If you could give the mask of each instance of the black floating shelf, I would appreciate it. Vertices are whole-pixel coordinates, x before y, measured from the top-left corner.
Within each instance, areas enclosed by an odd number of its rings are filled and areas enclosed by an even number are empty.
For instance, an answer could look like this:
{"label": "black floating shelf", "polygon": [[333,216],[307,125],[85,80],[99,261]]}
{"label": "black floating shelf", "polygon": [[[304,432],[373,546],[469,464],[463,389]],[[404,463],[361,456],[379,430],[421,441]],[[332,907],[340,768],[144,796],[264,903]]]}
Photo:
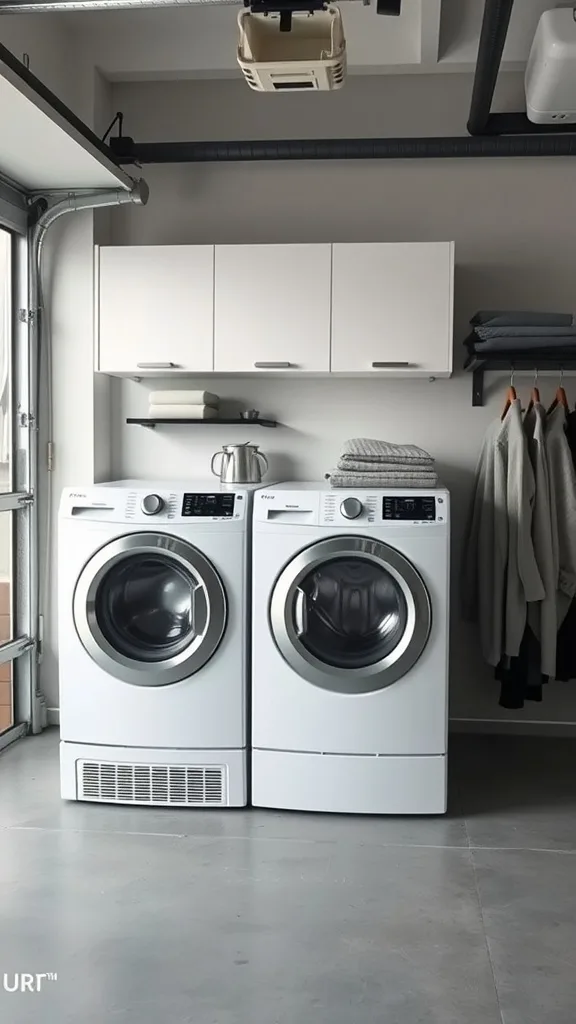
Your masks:
{"label": "black floating shelf", "polygon": [[198,419],[168,418],[162,417],[160,418],[127,418],[125,423],[139,425],[153,429],[159,425],[200,425],[205,426],[214,425],[241,425],[248,429],[254,425],[271,428],[277,427],[277,421],[269,419],[218,418],[206,419]]}
{"label": "black floating shelf", "polygon": [[484,392],[484,373],[491,371],[547,371],[565,371],[576,370],[576,348],[567,349],[541,350],[533,350],[522,352],[515,350],[509,351],[487,352],[484,356],[478,352],[471,353],[465,362],[464,369],[473,374],[472,385],[472,405],[477,407],[483,405]]}

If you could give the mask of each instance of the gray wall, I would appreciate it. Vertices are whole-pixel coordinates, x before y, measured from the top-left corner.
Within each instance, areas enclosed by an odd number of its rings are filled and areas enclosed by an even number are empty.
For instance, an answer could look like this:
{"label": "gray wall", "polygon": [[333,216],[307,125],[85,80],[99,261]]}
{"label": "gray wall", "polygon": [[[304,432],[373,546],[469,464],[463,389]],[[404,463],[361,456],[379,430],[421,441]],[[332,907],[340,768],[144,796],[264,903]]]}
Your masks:
{"label": "gray wall", "polygon": [[[229,380],[216,382],[219,393],[276,415],[286,427],[252,436],[272,458],[273,476],[318,479],[333,465],[343,439],[363,435],[423,445],[436,456],[442,476],[453,493],[453,573],[452,716],[459,719],[550,721],[561,724],[576,720],[576,696],[570,685],[555,684],[546,694],[544,703],[513,714],[497,707],[497,687],[479,657],[475,636],[460,620],[457,580],[463,532],[476,459],[484,430],[501,408],[504,379],[492,377],[488,402],[483,409],[471,409],[471,378],[460,372],[466,321],[478,307],[536,308],[566,310],[576,309],[574,282],[576,255],[574,163],[564,160],[527,160],[295,163],[145,167],[152,197],[147,209],[120,210],[113,221],[116,244],[402,240],[456,240],[456,281],[455,376],[447,381],[384,382],[354,379],[293,381]],[[462,75],[351,78],[341,94],[309,96],[257,96],[240,81],[121,84],[114,86],[113,108],[125,111],[125,132],[140,140],[464,134],[472,78]],[[210,455],[223,441],[249,439],[241,431],[166,429],[152,433],[124,425],[126,415],[146,412],[147,387],[124,381],[115,385],[114,410],[115,473],[121,475],[172,477],[207,473]],[[499,108],[513,109],[522,103],[522,83],[519,75],[504,76]],[[541,387],[546,400],[557,384],[551,379]],[[527,395],[531,380],[521,379],[521,390]],[[238,315],[258,315],[248,307]]]}

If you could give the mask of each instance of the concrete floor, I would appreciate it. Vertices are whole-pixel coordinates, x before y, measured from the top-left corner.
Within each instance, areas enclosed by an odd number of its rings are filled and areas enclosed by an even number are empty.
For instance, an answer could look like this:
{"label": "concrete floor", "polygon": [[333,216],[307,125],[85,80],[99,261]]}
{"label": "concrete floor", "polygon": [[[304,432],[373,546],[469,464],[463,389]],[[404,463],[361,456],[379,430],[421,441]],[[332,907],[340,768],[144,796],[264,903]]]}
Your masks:
{"label": "concrete floor", "polygon": [[[175,811],[60,803],[58,788],[57,734],[53,731],[19,742],[0,756],[0,1020],[10,1024],[376,1024],[574,1024],[576,1000],[576,741],[493,737],[458,737],[451,746],[451,813],[443,819],[373,819],[250,811]],[[57,973],[57,981],[44,981],[40,992],[7,993],[1,983],[5,971],[13,984],[13,972]]]}

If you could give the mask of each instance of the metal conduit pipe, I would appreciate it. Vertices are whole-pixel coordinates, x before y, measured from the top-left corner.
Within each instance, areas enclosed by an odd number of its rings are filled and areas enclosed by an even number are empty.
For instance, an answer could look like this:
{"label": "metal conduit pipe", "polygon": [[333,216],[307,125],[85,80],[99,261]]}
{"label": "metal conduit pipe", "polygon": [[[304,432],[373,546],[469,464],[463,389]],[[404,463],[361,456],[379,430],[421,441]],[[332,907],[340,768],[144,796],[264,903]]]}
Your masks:
{"label": "metal conduit pipe", "polygon": [[545,135],[529,136],[373,139],[267,140],[210,142],[137,143],[126,137],[111,139],[111,146],[120,164],[128,164],[136,162],[143,164],[223,162],[374,159],[412,159],[576,156],[576,134],[555,136]]}
{"label": "metal conduit pipe", "polygon": [[[48,445],[52,445],[52,394],[50,364],[51,357],[48,326],[45,322],[42,282],[42,257],[46,235],[52,224],[65,214],[111,206],[129,204],[146,205],[150,191],[145,181],[140,179],[130,191],[116,189],[76,195],[71,193],[44,211],[31,231],[29,241],[28,266],[28,298],[30,315],[28,336],[29,388],[29,412],[32,425],[28,474],[28,491],[32,492],[33,481],[38,480],[39,454],[40,363],[42,352],[46,353],[47,419]],[[45,589],[47,585],[50,535],[51,475],[48,471],[46,501],[46,546],[43,581],[40,572],[40,520],[37,493],[34,501],[29,507],[28,532],[31,568],[29,618],[32,635],[40,639],[40,616],[42,608],[47,606],[47,595]],[[33,651],[31,665],[32,692],[31,725],[32,733],[39,733],[43,728],[41,703],[38,684],[38,660]],[[41,587],[45,592],[41,595]]]}
{"label": "metal conduit pipe", "polygon": [[[0,13],[22,14],[52,12],[65,12],[95,10],[142,9],[154,9],[172,7],[218,5],[240,5],[244,0],[0,0]],[[400,0],[382,0],[383,6],[397,8],[393,10],[384,10],[378,13],[399,13]]]}

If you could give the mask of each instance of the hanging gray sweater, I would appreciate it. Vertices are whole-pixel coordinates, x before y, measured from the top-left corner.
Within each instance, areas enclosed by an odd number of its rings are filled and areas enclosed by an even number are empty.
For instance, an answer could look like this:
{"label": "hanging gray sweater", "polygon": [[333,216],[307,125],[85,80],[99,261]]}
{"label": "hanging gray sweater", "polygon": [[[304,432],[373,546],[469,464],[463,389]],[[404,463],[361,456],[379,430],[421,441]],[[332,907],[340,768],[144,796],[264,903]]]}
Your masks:
{"label": "hanging gray sweater", "polygon": [[535,483],[523,429],[520,399],[515,399],[511,404],[503,421],[497,420],[487,431],[478,462],[470,518],[465,538],[462,572],[462,602],[464,614],[468,619],[479,623],[483,655],[489,664],[496,666],[503,655],[517,657],[526,623],[527,602],[542,600],[545,592],[536,562],[531,533]]}

